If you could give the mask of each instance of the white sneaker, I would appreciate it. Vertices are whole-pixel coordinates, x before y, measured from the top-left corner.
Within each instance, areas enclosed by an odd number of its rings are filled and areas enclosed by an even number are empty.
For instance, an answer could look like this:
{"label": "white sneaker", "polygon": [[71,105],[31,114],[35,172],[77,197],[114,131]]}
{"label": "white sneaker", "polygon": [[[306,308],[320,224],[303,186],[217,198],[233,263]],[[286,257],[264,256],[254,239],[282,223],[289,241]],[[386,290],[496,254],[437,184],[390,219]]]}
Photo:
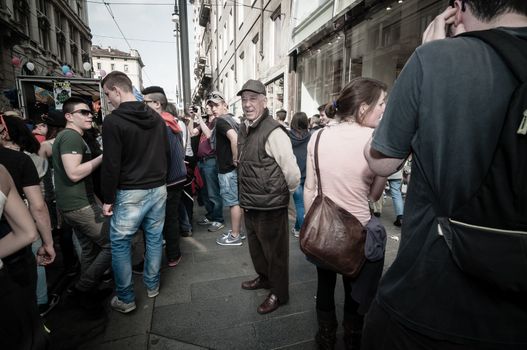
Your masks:
{"label": "white sneaker", "polygon": [[115,295],[112,299],[110,304],[112,308],[116,311],[123,313],[128,313],[136,309],[136,305],[134,300],[130,303],[126,303],[122,301],[116,296]]}
{"label": "white sneaker", "polygon": [[151,290],[147,289],[147,294],[149,298],[153,298],[157,296],[158,294],[159,296],[159,285],[157,285],[157,287]]}
{"label": "white sneaker", "polygon": [[299,236],[300,231],[297,230],[293,227],[291,230],[291,231],[294,236],[294,237],[298,238]]}

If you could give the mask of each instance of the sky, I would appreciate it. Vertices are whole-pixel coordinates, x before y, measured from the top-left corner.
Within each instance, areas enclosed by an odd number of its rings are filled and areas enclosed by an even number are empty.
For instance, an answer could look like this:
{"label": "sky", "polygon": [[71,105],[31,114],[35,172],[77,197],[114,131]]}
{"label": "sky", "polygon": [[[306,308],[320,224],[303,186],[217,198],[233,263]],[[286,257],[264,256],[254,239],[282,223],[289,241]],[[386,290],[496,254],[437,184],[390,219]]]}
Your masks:
{"label": "sky", "polygon": [[[175,100],[176,74],[176,47],[173,32],[175,27],[172,21],[172,14],[174,10],[174,0],[103,0],[109,5],[115,19],[133,49],[138,50],[144,64],[143,73],[143,82],[145,87],[155,85],[163,87],[169,99]],[[88,9],[89,25],[93,36],[91,45],[98,45],[102,47],[110,47],[126,52],[130,51],[129,47],[112,18],[102,0],[88,0]],[[192,5],[189,4],[187,11],[190,48],[191,55],[194,51],[193,44],[192,11]],[[191,69],[194,61],[192,56],[190,62]]]}

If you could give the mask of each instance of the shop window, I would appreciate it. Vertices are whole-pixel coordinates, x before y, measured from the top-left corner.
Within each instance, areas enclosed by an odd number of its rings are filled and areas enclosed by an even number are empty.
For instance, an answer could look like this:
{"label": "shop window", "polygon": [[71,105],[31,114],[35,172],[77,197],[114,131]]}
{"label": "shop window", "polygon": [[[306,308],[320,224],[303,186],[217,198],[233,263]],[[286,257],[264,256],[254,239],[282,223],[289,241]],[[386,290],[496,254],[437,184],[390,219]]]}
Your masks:
{"label": "shop window", "polygon": [[353,78],[362,76],[375,78],[384,82],[391,86],[394,82],[406,62],[417,46],[421,45],[421,36],[426,27],[443,9],[444,4],[438,0],[406,0],[402,3],[396,3],[389,11],[382,7],[378,12],[368,14],[368,19],[355,25],[344,32],[336,33],[327,38],[318,47],[314,47],[301,53],[298,57],[298,89],[296,93],[296,108],[309,114],[314,112],[318,105],[330,101],[338,96],[342,88]]}
{"label": "shop window", "polygon": [[284,76],[282,75],[266,85],[267,99],[267,108],[269,109],[269,113],[274,116],[277,111],[283,108],[284,100]]}

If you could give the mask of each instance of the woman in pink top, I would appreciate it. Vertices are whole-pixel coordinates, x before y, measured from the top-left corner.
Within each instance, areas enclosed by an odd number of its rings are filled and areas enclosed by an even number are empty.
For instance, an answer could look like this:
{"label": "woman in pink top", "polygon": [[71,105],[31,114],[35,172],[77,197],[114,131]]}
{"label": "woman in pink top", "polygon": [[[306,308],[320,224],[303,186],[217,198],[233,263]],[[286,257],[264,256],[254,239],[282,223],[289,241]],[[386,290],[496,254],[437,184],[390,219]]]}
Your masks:
{"label": "woman in pink top", "polygon": [[[374,296],[378,282],[382,273],[386,235],[384,229],[377,218],[371,216],[368,201],[374,201],[381,197],[387,178],[376,177],[370,169],[364,156],[363,151],[380,119],[384,110],[387,86],[380,81],[366,78],[355,78],[344,88],[338,98],[326,108],[326,114],[339,122],[316,132],[323,132],[320,137],[318,152],[319,165],[324,194],[333,200],[337,205],[353,214],[365,227],[369,231],[373,231],[381,237],[376,254],[370,257],[364,265],[358,277],[352,279],[342,276],[345,294],[344,311],[344,338],[346,349],[357,349],[360,344],[360,340],[364,316]],[[316,307],[319,329],[315,338],[320,349],[333,349],[336,341],[337,319],[336,321],[334,294],[337,273],[317,265],[318,282]],[[305,210],[306,214],[317,194],[317,179],[314,166],[314,151],[316,136],[315,132],[308,145],[308,149],[304,195]]]}

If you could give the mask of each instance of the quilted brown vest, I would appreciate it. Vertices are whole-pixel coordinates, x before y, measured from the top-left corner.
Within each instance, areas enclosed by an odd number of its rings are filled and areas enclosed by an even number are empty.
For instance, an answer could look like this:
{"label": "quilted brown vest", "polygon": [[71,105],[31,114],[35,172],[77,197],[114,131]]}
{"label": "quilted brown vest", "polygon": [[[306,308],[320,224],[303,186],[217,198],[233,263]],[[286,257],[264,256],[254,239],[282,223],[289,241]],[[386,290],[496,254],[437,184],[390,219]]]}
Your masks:
{"label": "quilted brown vest", "polygon": [[238,147],[239,163],[238,167],[239,187],[239,194],[240,206],[245,209],[266,210],[271,210],[288,207],[289,200],[290,196],[289,191],[285,178],[281,169],[275,160],[265,153],[265,144],[271,132],[277,128],[282,128],[285,133],[285,128],[270,117],[267,108],[262,117],[258,120],[248,127],[244,122],[241,126],[238,137]]}

